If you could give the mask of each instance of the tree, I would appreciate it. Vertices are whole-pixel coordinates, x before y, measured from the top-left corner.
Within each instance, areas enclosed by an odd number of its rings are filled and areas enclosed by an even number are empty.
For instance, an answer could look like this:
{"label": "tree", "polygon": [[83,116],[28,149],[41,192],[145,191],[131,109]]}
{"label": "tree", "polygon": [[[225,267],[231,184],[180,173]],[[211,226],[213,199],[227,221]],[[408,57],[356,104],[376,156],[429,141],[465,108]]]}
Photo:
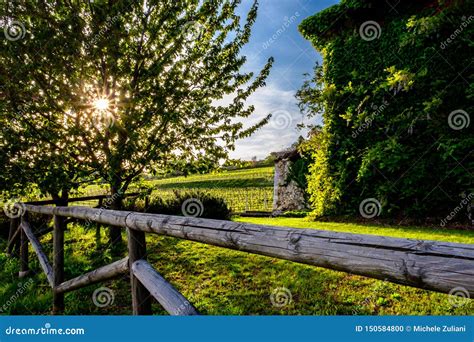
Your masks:
{"label": "tree", "polygon": [[[34,126],[28,125],[29,120],[23,111],[6,110],[4,101],[0,105],[0,124],[2,128],[0,136],[0,161],[2,168],[0,175],[0,193],[6,202],[14,200],[20,196],[33,197],[38,195],[38,190],[41,194],[51,196],[58,204],[67,205],[67,199],[71,190],[78,188],[86,175],[76,156],[69,155],[66,150],[60,148],[60,137],[53,134],[48,130],[37,130]],[[17,108],[23,108],[19,104]],[[42,136],[42,140],[37,137]]]}
{"label": "tree", "polygon": [[[226,157],[237,139],[249,136],[268,121],[269,116],[250,128],[244,128],[240,119],[248,117],[255,110],[252,106],[245,108],[245,101],[256,89],[264,85],[273,61],[271,58],[258,74],[239,72],[247,59],[240,55],[241,47],[248,42],[258,7],[255,1],[243,25],[235,12],[241,0],[179,1],[145,0],[139,1],[113,0],[107,1],[16,3],[9,3],[3,7],[2,17],[11,18],[10,24],[19,23],[25,28],[21,39],[2,42],[0,80],[5,86],[6,105],[12,108],[15,103],[30,103],[21,123],[61,138],[58,145],[48,144],[56,154],[65,151],[79,162],[84,172],[96,172],[108,182],[114,199],[112,209],[121,209],[121,196],[137,176],[146,170],[181,169],[197,161],[216,162]],[[216,104],[226,95],[233,95],[233,101],[227,105]],[[112,241],[120,241],[120,231],[112,229],[111,236]],[[38,141],[47,142],[44,136],[38,134]],[[31,156],[36,160],[41,156],[35,153]]]}

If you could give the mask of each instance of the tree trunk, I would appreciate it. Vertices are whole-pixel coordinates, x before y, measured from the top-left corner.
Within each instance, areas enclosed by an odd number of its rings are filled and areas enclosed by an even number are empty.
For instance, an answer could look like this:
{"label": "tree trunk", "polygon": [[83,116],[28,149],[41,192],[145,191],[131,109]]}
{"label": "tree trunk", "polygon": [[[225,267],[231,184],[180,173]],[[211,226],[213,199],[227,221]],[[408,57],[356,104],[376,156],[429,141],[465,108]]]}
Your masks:
{"label": "tree trunk", "polygon": [[[123,202],[123,193],[119,183],[111,184],[111,198],[109,201],[110,209],[115,210],[121,210]],[[113,249],[116,249],[122,246],[123,242],[121,232],[122,234],[122,229],[118,227],[111,226],[109,229],[109,241]]]}
{"label": "tree trunk", "polygon": [[[67,228],[66,218],[54,215],[53,245],[53,281],[54,287],[58,286],[63,282],[65,277],[64,272],[64,233]],[[53,291],[53,309],[52,313],[55,315],[63,314],[65,309],[64,294]],[[60,196],[53,194],[52,196],[56,203],[56,207],[64,207],[68,206],[69,190],[63,189]]]}

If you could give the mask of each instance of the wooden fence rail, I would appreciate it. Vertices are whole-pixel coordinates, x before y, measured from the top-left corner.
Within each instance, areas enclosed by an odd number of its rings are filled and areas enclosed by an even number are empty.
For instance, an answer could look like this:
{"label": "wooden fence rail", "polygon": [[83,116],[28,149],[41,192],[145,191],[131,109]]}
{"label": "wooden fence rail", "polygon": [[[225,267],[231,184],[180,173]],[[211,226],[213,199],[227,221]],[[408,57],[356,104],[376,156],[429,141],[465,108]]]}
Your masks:
{"label": "wooden fence rail", "polygon": [[[34,205],[63,205],[66,203],[82,202],[93,201],[97,200],[99,209],[103,207],[104,200],[110,199],[112,197],[109,195],[94,195],[90,196],[70,198],[64,200],[42,200],[25,202],[25,204]],[[21,237],[19,236],[21,231],[19,228],[19,218],[13,218],[11,221],[9,233],[8,242],[7,253],[11,255],[15,254],[18,256],[20,252]],[[149,198],[147,193],[140,193],[136,192],[134,193],[130,193],[122,194],[122,198],[135,197],[142,195],[145,195],[145,202],[147,203],[145,207],[147,207],[149,202]],[[70,222],[67,220],[60,224],[66,225]],[[97,232],[101,231],[99,225],[97,228]],[[53,229],[48,229],[43,233],[46,233]]]}
{"label": "wooden fence rail", "polygon": [[60,284],[55,288],[55,292],[60,293],[64,293],[72,291],[86,286],[116,278],[121,275],[126,274],[129,270],[129,259],[130,258],[126,257],[122,259],[82,275],[70,280],[64,282]]}
{"label": "wooden fence rail", "polygon": [[153,296],[163,307],[166,311],[172,315],[198,315],[197,311],[191,303],[169,283],[145,260],[139,260],[132,264],[132,272],[137,278]]}
{"label": "wooden fence rail", "polygon": [[[30,225],[24,216],[21,221],[21,228],[31,244],[38,258],[40,264],[44,272],[51,287],[54,287],[54,280],[53,269],[49,261],[47,256],[44,252],[40,243],[35,236],[30,226]],[[22,251],[21,255],[24,257],[28,255],[26,252],[27,244],[23,245],[22,243]],[[22,263],[25,263],[26,260],[22,260]]]}
{"label": "wooden fence rail", "polygon": [[[197,310],[145,261],[146,255],[145,233],[151,233],[175,237],[208,244],[297,262],[351,273],[424,289],[447,293],[455,287],[464,287],[470,296],[474,296],[474,245],[432,241],[404,239],[378,236],[332,232],[320,230],[268,226],[207,219],[88,208],[89,207],[52,207],[23,204],[27,212],[86,220],[127,229],[129,246],[128,264],[123,260],[71,280],[53,286],[56,293],[64,292],[107,279],[122,273],[130,272],[133,310],[134,314],[150,314],[152,309],[149,300],[151,294],[171,314],[186,315],[197,314]],[[37,250],[38,244],[24,220],[22,226],[40,259],[44,257]],[[47,275],[50,269],[42,264],[44,270]]]}

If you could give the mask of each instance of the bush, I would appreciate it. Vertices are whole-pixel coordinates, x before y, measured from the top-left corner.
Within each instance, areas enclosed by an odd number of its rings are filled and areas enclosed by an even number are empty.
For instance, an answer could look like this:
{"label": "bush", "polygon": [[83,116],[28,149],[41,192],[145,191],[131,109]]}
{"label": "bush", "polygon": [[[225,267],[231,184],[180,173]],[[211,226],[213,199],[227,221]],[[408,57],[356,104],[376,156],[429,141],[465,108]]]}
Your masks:
{"label": "bush", "polygon": [[8,235],[10,223],[10,219],[5,215],[4,216],[3,211],[0,215],[0,237],[7,239]]}
{"label": "bush", "polygon": [[[30,224],[33,228],[34,232],[37,232],[46,229],[49,224],[50,226],[51,218],[50,216],[40,214],[28,213],[28,217]],[[10,227],[10,223],[11,219],[7,216],[6,216],[3,211],[0,214],[0,238],[7,239],[9,234]]]}
{"label": "bush", "polygon": [[128,199],[124,201],[124,209],[126,210],[143,212],[167,215],[191,216],[214,219],[229,220],[231,216],[231,211],[223,199],[200,191],[175,191],[172,199],[164,199],[157,196],[151,197],[149,205],[145,209],[145,200],[141,198]]}

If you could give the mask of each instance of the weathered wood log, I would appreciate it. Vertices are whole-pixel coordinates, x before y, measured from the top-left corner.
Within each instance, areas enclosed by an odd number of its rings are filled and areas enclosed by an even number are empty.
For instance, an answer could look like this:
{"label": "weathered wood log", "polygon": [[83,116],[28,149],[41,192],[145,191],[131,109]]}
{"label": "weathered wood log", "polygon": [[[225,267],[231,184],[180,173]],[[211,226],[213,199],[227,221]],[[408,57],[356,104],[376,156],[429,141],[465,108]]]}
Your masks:
{"label": "weathered wood log", "polygon": [[150,204],[150,200],[149,196],[146,196],[145,198],[144,211],[147,212],[149,208]]}
{"label": "weathered wood log", "polygon": [[[95,232],[96,248],[98,251],[101,247],[101,225],[100,223],[96,223],[95,225],[96,230]],[[103,206],[103,198],[99,199],[97,208],[102,208]]]}
{"label": "weathered wood log", "polygon": [[14,218],[11,218],[10,221],[9,231],[8,240],[7,240],[9,244],[12,240],[14,235],[17,231],[19,225],[14,223]]}
{"label": "weathered wood log", "polygon": [[39,260],[41,266],[46,276],[49,283],[52,288],[54,287],[54,283],[53,270],[46,255],[43,250],[40,243],[35,236],[27,220],[22,218],[21,226],[23,230],[28,238]]}
{"label": "weathered wood log", "polygon": [[54,229],[50,227],[46,227],[46,228],[40,230],[35,233],[35,236],[39,239],[43,236],[51,232],[53,232]]}
{"label": "weathered wood log", "polygon": [[170,315],[198,315],[199,313],[191,303],[177,290],[169,283],[145,260],[139,260],[133,263],[132,268],[133,273]]}
{"label": "weathered wood log", "polygon": [[[21,231],[20,234],[20,265],[19,278],[23,278],[27,276],[29,273],[29,259],[28,242],[28,238],[25,233],[23,229],[18,229]],[[24,213],[23,217],[26,219],[27,217],[27,213]]]}
{"label": "weathered wood log", "polygon": [[132,271],[131,266],[135,261],[147,258],[146,257],[146,247],[145,232],[127,229],[128,241],[128,245],[130,276],[132,295],[132,307],[134,315],[152,315],[150,294],[143,284],[139,282]]}
{"label": "weathered wood log", "polygon": [[9,240],[7,246],[7,253],[12,256],[14,255],[13,251],[16,243],[18,242],[18,238],[19,236],[21,241],[21,233],[22,229],[21,229],[20,225],[18,225],[16,230],[12,235],[12,236]]}
{"label": "weathered wood log", "polygon": [[7,249],[7,253],[12,256],[19,256],[19,252],[20,238],[19,231],[20,233],[19,225],[20,227],[20,219],[15,217],[10,219],[10,225],[8,241]]}
{"label": "weathered wood log", "polygon": [[27,206],[26,209],[37,213],[54,214],[92,220],[101,223],[130,228],[145,232],[171,236],[209,244],[293,261],[361,275],[425,289],[447,293],[455,287],[462,287],[474,298],[474,245],[444,242],[395,238],[371,235],[353,234],[311,229],[302,229],[268,226],[207,219],[95,209],[84,207],[56,208]]}
{"label": "weathered wood log", "polygon": [[72,279],[64,282],[57,286],[54,290],[58,293],[64,293],[68,292],[87,286],[115,278],[128,272],[129,270],[128,257],[119,260],[114,262],[110,264],[99,268],[95,270],[82,275]]}
{"label": "weathered wood log", "polygon": [[[53,243],[53,251],[54,255],[53,264],[54,288],[61,284],[64,280],[64,232],[66,228],[65,218],[60,216],[55,215],[54,218]],[[60,292],[53,291],[53,314],[57,315],[63,313],[65,308],[64,299],[64,294]]]}

